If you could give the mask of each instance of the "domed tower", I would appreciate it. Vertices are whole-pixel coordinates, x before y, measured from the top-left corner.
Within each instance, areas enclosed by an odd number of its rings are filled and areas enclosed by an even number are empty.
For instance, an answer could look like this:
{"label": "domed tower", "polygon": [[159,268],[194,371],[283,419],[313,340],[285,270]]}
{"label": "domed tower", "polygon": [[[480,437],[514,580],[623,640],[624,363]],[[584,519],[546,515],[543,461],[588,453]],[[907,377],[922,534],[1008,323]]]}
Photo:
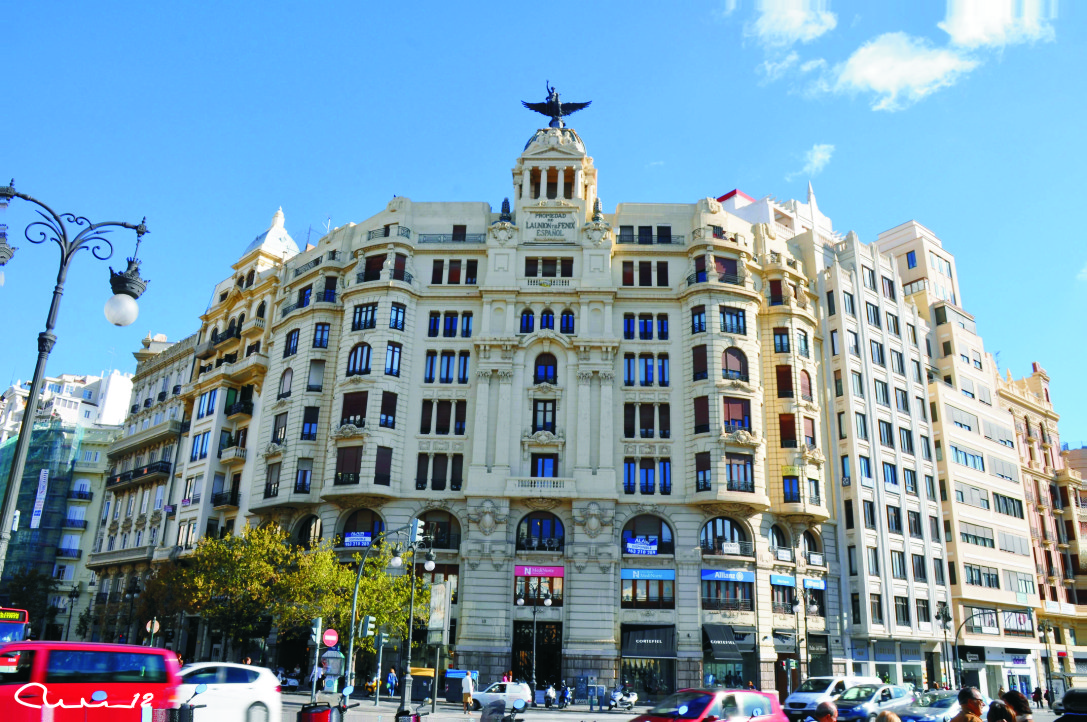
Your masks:
{"label": "domed tower", "polygon": [[[524,240],[545,240],[549,238],[575,240],[577,230],[588,218],[597,196],[597,177],[592,158],[587,155],[583,141],[574,129],[549,127],[537,130],[529,140],[512,171],[515,205],[518,222],[525,229]],[[577,225],[568,227],[545,223],[530,210],[538,208],[568,208],[578,214],[571,219]],[[553,219],[553,210],[547,213]]]}

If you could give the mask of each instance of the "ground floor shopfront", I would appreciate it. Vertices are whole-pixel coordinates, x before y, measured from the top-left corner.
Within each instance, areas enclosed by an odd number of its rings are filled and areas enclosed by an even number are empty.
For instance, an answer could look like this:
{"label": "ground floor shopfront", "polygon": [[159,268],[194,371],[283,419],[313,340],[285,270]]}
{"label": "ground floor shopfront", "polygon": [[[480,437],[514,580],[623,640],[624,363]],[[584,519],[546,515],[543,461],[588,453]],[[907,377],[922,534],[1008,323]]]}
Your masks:
{"label": "ground floor shopfront", "polygon": [[[961,673],[958,677],[960,686],[974,686],[991,697],[996,697],[1002,687],[1005,691],[1018,690],[1029,697],[1037,686],[1045,688],[1044,667],[1039,667],[1044,660],[1037,650],[1026,648],[962,645],[958,645],[958,661]],[[1053,688],[1058,689],[1055,680]]]}
{"label": "ground floor shopfront", "polygon": [[892,639],[877,639],[861,637],[855,637],[848,640],[850,646],[851,672],[858,676],[875,676],[890,684],[899,684],[918,689],[927,689],[934,685],[952,684],[953,670],[949,663],[950,658],[942,641],[927,640],[921,641],[900,641]]}

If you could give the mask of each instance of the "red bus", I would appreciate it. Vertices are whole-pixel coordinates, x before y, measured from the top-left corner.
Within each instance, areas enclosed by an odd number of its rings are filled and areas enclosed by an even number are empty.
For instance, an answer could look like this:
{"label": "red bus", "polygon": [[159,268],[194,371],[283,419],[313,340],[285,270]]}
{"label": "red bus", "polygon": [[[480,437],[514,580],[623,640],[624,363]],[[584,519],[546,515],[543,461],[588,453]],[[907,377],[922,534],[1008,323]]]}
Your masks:
{"label": "red bus", "polygon": [[22,641],[28,639],[30,627],[28,617],[28,612],[24,610],[8,608],[0,608],[0,643]]}

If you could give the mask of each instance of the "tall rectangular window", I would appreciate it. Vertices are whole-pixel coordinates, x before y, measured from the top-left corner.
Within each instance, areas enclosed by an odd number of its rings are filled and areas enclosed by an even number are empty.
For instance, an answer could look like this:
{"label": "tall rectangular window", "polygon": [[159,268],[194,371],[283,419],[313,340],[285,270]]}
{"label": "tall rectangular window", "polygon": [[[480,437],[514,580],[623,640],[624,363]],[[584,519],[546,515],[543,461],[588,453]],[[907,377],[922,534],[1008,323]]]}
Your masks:
{"label": "tall rectangular window", "polygon": [[400,365],[402,345],[398,343],[388,342],[387,347],[385,370],[385,375],[400,376]]}
{"label": "tall rectangular window", "polygon": [[376,450],[375,469],[374,483],[387,486],[391,486],[391,473],[393,449],[389,447],[378,446]]}
{"label": "tall rectangular window", "polygon": [[301,436],[301,440],[306,441],[311,441],[316,440],[319,411],[319,407],[305,407],[303,411],[303,422]]}
{"label": "tall rectangular window", "polygon": [[387,428],[395,428],[397,397],[396,392],[383,391],[382,394],[381,408],[379,420],[379,426]]}
{"label": "tall rectangular window", "polygon": [[725,333],[741,335],[746,335],[746,325],[745,310],[726,306],[720,306],[720,330]]}
{"label": "tall rectangular window", "polygon": [[314,348],[328,348],[330,324],[326,323],[317,323],[315,326],[315,330],[313,344]]}

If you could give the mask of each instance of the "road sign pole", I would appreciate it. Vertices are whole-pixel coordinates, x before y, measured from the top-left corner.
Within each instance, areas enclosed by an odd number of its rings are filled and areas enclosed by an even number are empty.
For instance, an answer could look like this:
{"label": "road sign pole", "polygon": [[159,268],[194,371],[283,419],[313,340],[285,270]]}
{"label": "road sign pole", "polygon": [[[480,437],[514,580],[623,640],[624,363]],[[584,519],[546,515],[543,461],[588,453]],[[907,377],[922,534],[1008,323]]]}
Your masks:
{"label": "road sign pole", "polygon": [[376,684],[375,686],[374,705],[377,706],[380,698],[381,684],[381,678],[383,670],[382,663],[382,656],[384,644],[384,634],[379,634],[376,638],[377,647],[378,647]]}

